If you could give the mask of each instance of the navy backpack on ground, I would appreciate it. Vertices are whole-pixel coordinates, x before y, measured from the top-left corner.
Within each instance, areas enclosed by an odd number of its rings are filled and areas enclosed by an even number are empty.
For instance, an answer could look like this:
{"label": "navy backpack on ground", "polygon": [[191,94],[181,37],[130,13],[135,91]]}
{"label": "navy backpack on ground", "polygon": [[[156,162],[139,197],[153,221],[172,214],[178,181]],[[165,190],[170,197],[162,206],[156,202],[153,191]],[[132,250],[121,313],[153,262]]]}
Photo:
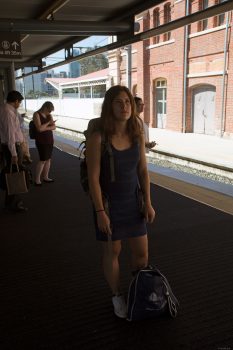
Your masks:
{"label": "navy backpack on ground", "polygon": [[179,305],[178,301],[174,295],[168,282],[166,278],[159,270],[152,266],[149,266],[138,271],[134,277],[130,285],[128,293],[127,308],[127,320],[130,321],[155,318],[163,314],[167,314],[173,317],[177,316],[178,307]]}

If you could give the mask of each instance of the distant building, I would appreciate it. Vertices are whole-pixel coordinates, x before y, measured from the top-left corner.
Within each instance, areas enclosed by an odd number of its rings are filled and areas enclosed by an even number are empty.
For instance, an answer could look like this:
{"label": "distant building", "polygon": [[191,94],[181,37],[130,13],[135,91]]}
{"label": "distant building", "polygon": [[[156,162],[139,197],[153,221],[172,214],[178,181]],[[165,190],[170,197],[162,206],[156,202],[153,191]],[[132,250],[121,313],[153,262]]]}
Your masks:
{"label": "distant building", "polygon": [[67,78],[67,72],[65,71],[60,71],[59,73],[59,77],[62,78]]}
{"label": "distant building", "polygon": [[[41,73],[35,74],[27,76],[25,78],[18,80],[16,80],[16,88],[26,96],[31,95],[29,94],[34,95],[42,93],[47,93],[45,94],[53,95],[54,93],[54,89],[46,83],[46,78],[50,76],[49,72],[43,72]],[[27,67],[23,69],[25,74],[30,73],[32,72],[32,68]]]}
{"label": "distant building", "polygon": [[[69,63],[69,76],[70,78],[74,78],[79,77],[81,73],[80,66],[80,62],[76,61]],[[80,51],[78,50],[74,50],[74,56],[77,56],[78,55]]]}
{"label": "distant building", "polygon": [[101,70],[91,73],[75,78],[58,78],[54,77],[50,78],[46,78],[46,82],[50,85],[57,90],[60,98],[67,97],[71,97],[75,96],[78,98],[103,98],[105,94],[107,88],[109,88],[112,80],[109,77],[109,70],[108,68]]}

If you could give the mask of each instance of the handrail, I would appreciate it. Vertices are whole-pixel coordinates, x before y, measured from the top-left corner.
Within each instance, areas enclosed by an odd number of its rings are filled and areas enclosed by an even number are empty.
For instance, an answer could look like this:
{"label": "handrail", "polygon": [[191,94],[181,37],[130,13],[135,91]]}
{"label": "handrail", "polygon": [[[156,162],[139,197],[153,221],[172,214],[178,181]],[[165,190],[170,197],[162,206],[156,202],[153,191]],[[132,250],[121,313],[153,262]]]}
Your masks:
{"label": "handrail", "polygon": [[[56,126],[56,128],[65,130],[66,131],[70,131],[76,133],[83,134],[84,136],[84,132],[79,130],[76,130],[68,128],[61,126]],[[23,119],[29,123],[32,119],[31,119],[27,117],[25,119]]]}
{"label": "handrail", "polygon": [[[175,159],[178,159],[191,162],[197,164],[204,165],[204,166],[225,171],[232,173],[233,173],[233,169],[228,167],[214,164],[210,163],[200,160],[195,159],[190,157],[179,155],[174,154],[172,153],[154,149],[152,149],[149,151],[155,154],[163,155],[167,157],[171,157]],[[57,126],[57,128],[58,128],[76,133],[79,133],[84,135],[84,133],[83,131],[79,131],[63,127]]]}
{"label": "handrail", "polygon": [[[206,162],[201,160],[198,160],[193,158],[180,155],[178,155],[164,151],[153,149],[151,149],[150,152],[153,152],[151,153],[162,155],[166,157],[170,157],[176,159],[178,159],[191,162],[197,164],[198,164],[211,168],[222,170],[228,172],[233,173],[233,169],[228,167],[215,164]],[[67,131],[73,132],[75,133],[84,135],[84,132],[79,130],[76,130],[60,126],[57,126],[58,129],[61,129]],[[31,119],[26,118],[30,121]]]}
{"label": "handrail", "polygon": [[84,132],[82,131],[71,129],[64,127],[60,126],[56,126],[56,129],[61,129],[66,131],[70,131],[76,133],[83,134],[84,136]]}

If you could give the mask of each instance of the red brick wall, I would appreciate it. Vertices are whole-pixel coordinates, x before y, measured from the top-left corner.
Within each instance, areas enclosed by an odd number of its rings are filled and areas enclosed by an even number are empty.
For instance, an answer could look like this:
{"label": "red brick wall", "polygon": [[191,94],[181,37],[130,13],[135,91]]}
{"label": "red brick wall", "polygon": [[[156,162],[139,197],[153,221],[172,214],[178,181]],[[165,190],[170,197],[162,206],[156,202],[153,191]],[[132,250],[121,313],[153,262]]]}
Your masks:
{"label": "red brick wall", "polygon": [[[132,45],[133,54],[132,75],[132,84],[135,93],[135,86],[137,86],[137,95],[143,98],[145,104],[144,119],[150,126],[157,127],[156,114],[156,80],[160,78],[166,79],[167,83],[167,117],[166,128],[172,130],[179,131],[183,131],[184,97],[184,38],[185,32],[184,28],[180,28],[171,32],[170,41],[165,44],[163,35],[160,35],[159,45],[153,45],[155,41],[153,38]],[[223,76],[225,28],[222,29],[216,26],[218,22],[218,17],[208,18],[208,31],[198,33],[201,27],[201,22],[193,23],[189,28],[189,33],[193,35],[188,39],[188,63],[187,72],[189,75],[187,78],[187,97],[185,121],[186,128],[186,132],[193,132],[192,111],[192,94],[195,87],[202,85],[210,85],[214,86],[216,90],[215,121],[215,129],[216,134],[220,134],[222,114],[222,88]],[[226,107],[224,110],[226,117],[224,121],[225,127],[225,134],[233,134],[233,58],[231,53],[233,52],[233,41],[231,37],[231,31],[229,31],[229,38],[228,42],[229,54],[227,52],[227,58],[226,99]],[[163,24],[164,18],[164,4],[171,3],[171,14],[172,20],[185,16],[185,1],[176,2],[172,0],[163,3],[148,11],[143,13],[143,19],[140,20],[141,32],[153,27],[153,10],[158,8],[161,16],[159,24]],[[192,13],[200,10],[200,4],[199,0],[193,0],[190,5],[190,10]],[[125,63],[123,58],[121,66],[122,82],[125,83]],[[217,0],[209,0],[209,6],[215,4]]]}

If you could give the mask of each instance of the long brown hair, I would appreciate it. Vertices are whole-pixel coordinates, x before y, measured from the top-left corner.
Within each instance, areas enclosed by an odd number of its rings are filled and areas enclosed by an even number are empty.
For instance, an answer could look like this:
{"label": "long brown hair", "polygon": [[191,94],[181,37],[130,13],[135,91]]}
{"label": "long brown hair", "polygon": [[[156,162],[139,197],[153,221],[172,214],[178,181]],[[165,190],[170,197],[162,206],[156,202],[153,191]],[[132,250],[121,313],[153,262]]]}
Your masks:
{"label": "long brown hair", "polygon": [[39,110],[40,111],[44,111],[46,109],[51,112],[54,111],[54,106],[52,102],[48,101],[46,101],[46,103],[45,101]]}
{"label": "long brown hair", "polygon": [[114,121],[115,119],[113,111],[113,101],[121,92],[125,92],[128,96],[130,101],[131,107],[131,115],[127,123],[127,132],[131,140],[134,141],[139,139],[143,131],[141,126],[137,119],[136,112],[136,108],[135,104],[134,99],[130,91],[126,86],[116,85],[109,88],[105,94],[104,100],[102,105],[101,118],[101,123],[102,131],[106,138],[110,139],[115,132],[115,125]]}

